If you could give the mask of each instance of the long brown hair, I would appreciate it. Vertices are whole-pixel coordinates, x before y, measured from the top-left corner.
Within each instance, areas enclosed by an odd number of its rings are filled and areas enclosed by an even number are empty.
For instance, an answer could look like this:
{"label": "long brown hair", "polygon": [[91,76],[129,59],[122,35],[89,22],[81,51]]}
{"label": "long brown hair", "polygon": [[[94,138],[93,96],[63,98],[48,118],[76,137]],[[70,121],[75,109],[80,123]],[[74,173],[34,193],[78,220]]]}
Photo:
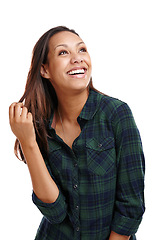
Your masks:
{"label": "long brown hair", "polygon": [[[25,101],[25,106],[27,107],[28,111],[32,113],[33,118],[33,122],[35,129],[38,144],[42,154],[45,155],[48,153],[47,130],[47,124],[51,114],[54,108],[56,108],[58,103],[56,93],[52,85],[49,80],[42,77],[40,71],[41,65],[47,63],[47,58],[49,50],[49,41],[52,36],[57,33],[64,31],[68,31],[73,33],[79,36],[74,30],[63,26],[59,26],[54,28],[53,28],[48,31],[38,40],[33,49],[31,64],[27,79],[24,93],[19,102]],[[15,154],[18,158],[26,163],[25,158],[22,151],[19,140],[16,139],[14,150]],[[93,89],[92,80],[91,78],[89,85],[89,87]]]}

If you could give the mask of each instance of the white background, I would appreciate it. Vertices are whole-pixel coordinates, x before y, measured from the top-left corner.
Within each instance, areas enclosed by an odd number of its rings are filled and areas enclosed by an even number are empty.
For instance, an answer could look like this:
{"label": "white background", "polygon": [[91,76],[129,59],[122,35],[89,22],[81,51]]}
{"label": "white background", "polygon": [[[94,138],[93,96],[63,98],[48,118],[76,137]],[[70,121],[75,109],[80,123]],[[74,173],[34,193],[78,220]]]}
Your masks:
{"label": "white background", "polygon": [[36,1],[4,0],[0,7],[0,27],[1,31],[0,44],[0,69],[1,77],[0,100],[1,108],[0,123],[1,142],[0,177],[1,235],[3,239],[29,240],[34,239],[37,229],[41,219],[41,215],[31,200],[32,188],[27,166],[15,158],[13,151],[13,147],[15,138],[10,129],[8,119],[8,108],[11,103],[19,100],[23,93],[31,58],[31,53],[34,45],[41,35],[51,28],[60,25],[65,25],[70,28],[74,28],[80,35],[87,45],[92,59],[93,69],[93,79],[95,87],[107,94],[120,99],[128,103],[132,111],[141,134],[146,160],[146,180],[145,184],[146,212],[137,234],[138,240],[148,240],[159,239],[159,229],[160,201],[159,184],[160,180],[159,176],[160,158],[159,150],[160,146],[160,109],[159,105],[160,101],[159,91],[160,73],[160,8],[159,1],[151,0],[136,0],[132,1],[128,0],[109,0],[88,1],[84,0],[78,1],[74,0],[68,1],[40,0]]}

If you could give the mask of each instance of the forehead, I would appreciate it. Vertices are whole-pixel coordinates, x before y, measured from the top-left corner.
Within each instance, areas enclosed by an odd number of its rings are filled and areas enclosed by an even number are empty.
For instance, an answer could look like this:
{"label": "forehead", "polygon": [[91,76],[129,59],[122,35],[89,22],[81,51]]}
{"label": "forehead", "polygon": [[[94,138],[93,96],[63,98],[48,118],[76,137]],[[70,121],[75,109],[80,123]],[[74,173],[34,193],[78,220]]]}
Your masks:
{"label": "forehead", "polygon": [[75,44],[82,41],[82,39],[77,35],[71,32],[67,31],[63,31],[63,32],[56,33],[55,35],[50,38],[49,44],[49,48],[54,48],[59,45],[61,44],[65,44],[67,45],[72,44],[76,43]]}

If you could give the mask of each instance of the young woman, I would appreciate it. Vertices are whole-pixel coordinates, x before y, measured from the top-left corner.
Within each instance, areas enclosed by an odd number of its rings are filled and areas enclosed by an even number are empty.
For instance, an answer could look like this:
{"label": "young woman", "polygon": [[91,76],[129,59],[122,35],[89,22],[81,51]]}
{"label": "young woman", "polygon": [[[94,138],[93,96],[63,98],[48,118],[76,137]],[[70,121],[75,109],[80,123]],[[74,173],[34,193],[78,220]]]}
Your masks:
{"label": "young woman", "polygon": [[9,115],[11,128],[17,139],[15,145],[15,152],[27,165],[31,176],[33,187],[33,201],[44,216],[37,232],[35,240],[119,240],[136,239],[135,234],[141,221],[144,210],[144,159],[140,137],[130,109],[127,104],[119,100],[100,93],[93,88],[91,76],[92,65],[90,57],[85,44],[76,32],[65,27],[56,27],[45,33],[34,46],[31,65],[24,94],[18,103],[10,104]]}

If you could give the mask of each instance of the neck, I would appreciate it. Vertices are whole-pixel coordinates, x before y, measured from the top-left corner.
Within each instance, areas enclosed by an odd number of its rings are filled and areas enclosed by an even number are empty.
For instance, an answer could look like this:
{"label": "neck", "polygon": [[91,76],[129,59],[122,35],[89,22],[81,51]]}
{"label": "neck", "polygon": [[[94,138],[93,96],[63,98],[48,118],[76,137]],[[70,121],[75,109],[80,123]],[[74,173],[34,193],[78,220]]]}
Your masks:
{"label": "neck", "polygon": [[58,99],[58,109],[60,113],[62,120],[65,121],[63,120],[70,122],[75,122],[87,100],[88,96],[89,93],[87,89],[86,90],[78,94],[72,95],[57,95]]}

